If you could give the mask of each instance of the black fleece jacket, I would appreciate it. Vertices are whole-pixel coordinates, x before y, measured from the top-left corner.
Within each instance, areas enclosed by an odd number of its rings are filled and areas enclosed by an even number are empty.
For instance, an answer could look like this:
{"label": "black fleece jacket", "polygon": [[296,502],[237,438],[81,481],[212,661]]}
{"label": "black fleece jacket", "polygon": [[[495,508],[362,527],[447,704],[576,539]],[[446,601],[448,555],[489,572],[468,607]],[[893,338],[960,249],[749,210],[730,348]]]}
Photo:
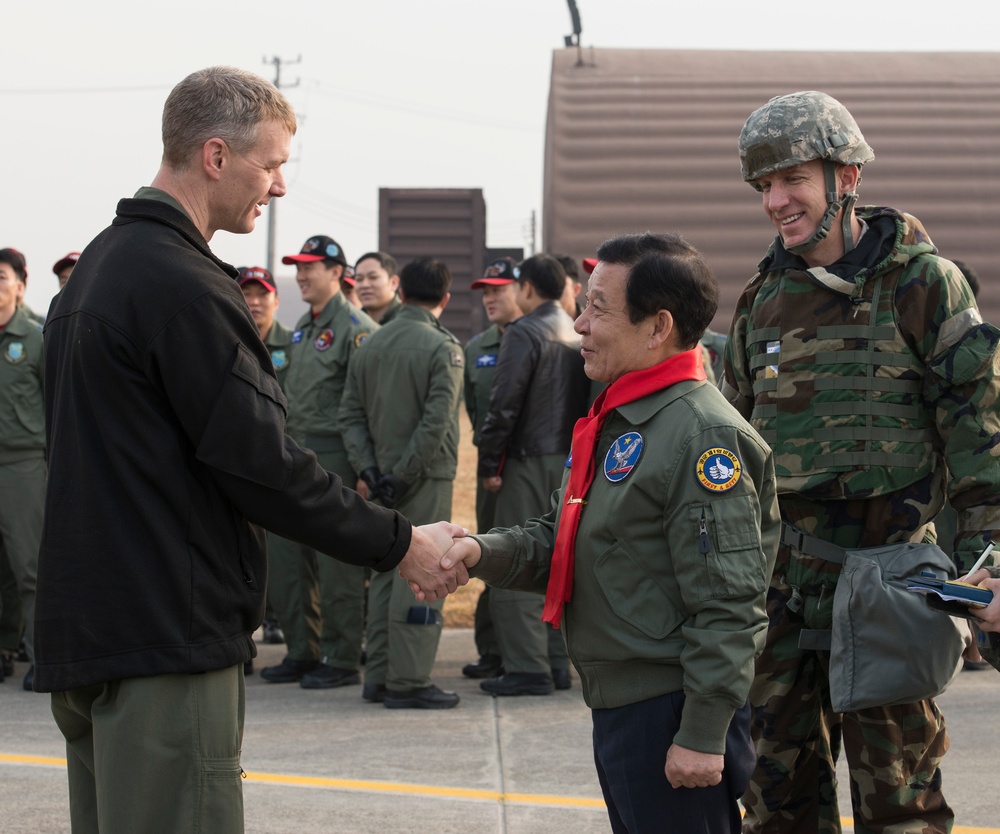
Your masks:
{"label": "black fleece jacket", "polygon": [[487,412],[480,433],[478,448],[478,476],[489,477],[500,474],[506,457],[520,459],[552,454],[569,454],[575,421],[588,413],[590,382],[584,371],[584,361],[580,352],[580,336],[575,333],[572,320],[555,300],[550,300],[509,324],[505,330],[499,353]]}
{"label": "black fleece jacket", "polygon": [[385,571],[395,568],[409,546],[411,527],[401,515],[363,501],[284,434],[286,403],[235,279],[237,270],[216,258],[190,219],[166,203],[146,198],[121,200],[115,221],[81,255],[72,280],[51,305],[46,327],[46,411],[50,477],[37,583],[35,690],[60,691],[127,677],[216,670],[243,662],[256,654],[251,635],[263,616],[266,578],[264,527],[337,557]]}

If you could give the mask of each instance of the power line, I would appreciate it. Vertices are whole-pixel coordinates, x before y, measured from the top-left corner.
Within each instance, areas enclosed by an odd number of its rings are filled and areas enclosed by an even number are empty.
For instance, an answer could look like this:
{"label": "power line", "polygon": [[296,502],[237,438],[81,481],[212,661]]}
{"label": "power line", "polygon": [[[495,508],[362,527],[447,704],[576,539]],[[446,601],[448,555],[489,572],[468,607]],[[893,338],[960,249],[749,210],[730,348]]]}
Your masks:
{"label": "power line", "polygon": [[154,85],[152,86],[124,87],[117,86],[113,87],[63,88],[0,88],[0,95],[64,95],[87,94],[128,93],[160,92],[173,89],[172,85]]}
{"label": "power line", "polygon": [[326,97],[350,100],[384,109],[432,118],[442,119],[480,126],[486,126],[538,134],[542,128],[538,125],[471,114],[467,111],[454,110],[426,105],[408,100],[368,93],[328,84],[316,79],[307,79],[306,89]]}

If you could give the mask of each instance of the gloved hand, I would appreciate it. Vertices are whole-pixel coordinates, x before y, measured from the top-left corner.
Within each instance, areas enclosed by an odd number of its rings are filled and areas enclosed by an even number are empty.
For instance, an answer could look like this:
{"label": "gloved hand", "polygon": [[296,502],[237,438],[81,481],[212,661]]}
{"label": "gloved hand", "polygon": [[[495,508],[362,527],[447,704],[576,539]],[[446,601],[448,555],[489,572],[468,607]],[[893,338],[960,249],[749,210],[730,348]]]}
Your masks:
{"label": "gloved hand", "polygon": [[359,474],[359,478],[367,485],[369,493],[368,500],[373,501],[380,497],[379,490],[379,481],[382,476],[377,466],[367,468]]}
{"label": "gloved hand", "polygon": [[409,485],[403,482],[399,477],[392,473],[388,473],[381,476],[378,481],[378,490],[382,503],[387,507],[394,507],[403,497],[409,488]]}

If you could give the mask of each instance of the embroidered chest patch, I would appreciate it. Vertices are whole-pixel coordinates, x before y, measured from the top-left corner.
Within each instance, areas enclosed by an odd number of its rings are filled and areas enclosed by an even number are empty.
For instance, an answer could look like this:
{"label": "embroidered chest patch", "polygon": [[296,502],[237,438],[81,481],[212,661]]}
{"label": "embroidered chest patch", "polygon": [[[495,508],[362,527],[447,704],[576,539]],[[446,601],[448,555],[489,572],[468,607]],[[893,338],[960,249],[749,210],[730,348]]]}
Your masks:
{"label": "embroidered chest patch", "polygon": [[604,462],[604,473],[609,482],[617,483],[628,477],[639,461],[644,447],[644,438],[637,432],[629,432],[620,436],[614,441],[609,449]]}
{"label": "embroidered chest patch", "polygon": [[334,331],[328,328],[321,331],[314,342],[314,346],[317,351],[324,351],[330,348],[334,340]]}
{"label": "embroidered chest patch", "polygon": [[26,351],[23,343],[18,341],[11,341],[8,345],[3,358],[10,364],[16,365],[22,362],[26,357]]}
{"label": "embroidered chest patch", "polygon": [[476,358],[476,368],[491,367],[495,367],[497,363],[497,354],[484,354]]}
{"label": "embroidered chest patch", "polygon": [[703,487],[712,492],[724,492],[734,487],[740,479],[742,472],[742,465],[736,454],[725,448],[717,447],[706,450],[697,461],[696,468],[696,476],[699,482]]}
{"label": "embroidered chest patch", "polygon": [[286,349],[276,349],[270,352],[273,365],[276,370],[281,370],[288,366],[289,361]]}

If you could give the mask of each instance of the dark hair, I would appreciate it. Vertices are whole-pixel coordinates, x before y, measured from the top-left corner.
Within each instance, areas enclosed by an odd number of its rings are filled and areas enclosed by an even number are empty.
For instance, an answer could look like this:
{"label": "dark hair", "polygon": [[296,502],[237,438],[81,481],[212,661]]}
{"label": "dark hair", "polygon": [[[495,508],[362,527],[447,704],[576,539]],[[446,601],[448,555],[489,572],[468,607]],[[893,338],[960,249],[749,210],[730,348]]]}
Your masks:
{"label": "dark hair", "polygon": [[980,288],[980,282],[978,274],[975,269],[963,261],[954,258],[950,260],[960,271],[966,280],[970,287],[974,296],[978,296]]}
{"label": "dark hair", "polygon": [[398,266],[396,259],[388,253],[379,251],[365,253],[355,261],[354,269],[356,270],[361,261],[368,259],[375,259],[387,273],[392,276],[397,274]]}
{"label": "dark hair", "polygon": [[561,298],[566,282],[566,274],[560,262],[550,255],[540,254],[529,257],[520,264],[520,274],[517,282],[522,285],[527,281],[531,283],[540,296],[548,300],[557,300]]}
{"label": "dark hair", "polygon": [[23,284],[27,279],[26,259],[23,254],[17,250],[12,248],[4,248],[0,250],[0,263],[7,263],[15,272]]}
{"label": "dark hair", "polygon": [[718,288],[716,280],[703,256],[678,234],[656,235],[649,232],[616,236],[606,241],[597,250],[599,261],[630,266],[625,290],[626,308],[631,323],[637,323],[663,309],[672,313],[678,332],[678,340],[680,348],[689,349],[695,347],[718,310]]}
{"label": "dark hair", "polygon": [[576,260],[566,255],[556,254],[552,256],[562,265],[567,277],[575,281],[579,282],[579,267]]}
{"label": "dark hair", "polygon": [[399,274],[400,286],[406,302],[421,302],[436,305],[443,301],[449,290],[453,279],[447,264],[431,257],[422,257],[407,263]]}

